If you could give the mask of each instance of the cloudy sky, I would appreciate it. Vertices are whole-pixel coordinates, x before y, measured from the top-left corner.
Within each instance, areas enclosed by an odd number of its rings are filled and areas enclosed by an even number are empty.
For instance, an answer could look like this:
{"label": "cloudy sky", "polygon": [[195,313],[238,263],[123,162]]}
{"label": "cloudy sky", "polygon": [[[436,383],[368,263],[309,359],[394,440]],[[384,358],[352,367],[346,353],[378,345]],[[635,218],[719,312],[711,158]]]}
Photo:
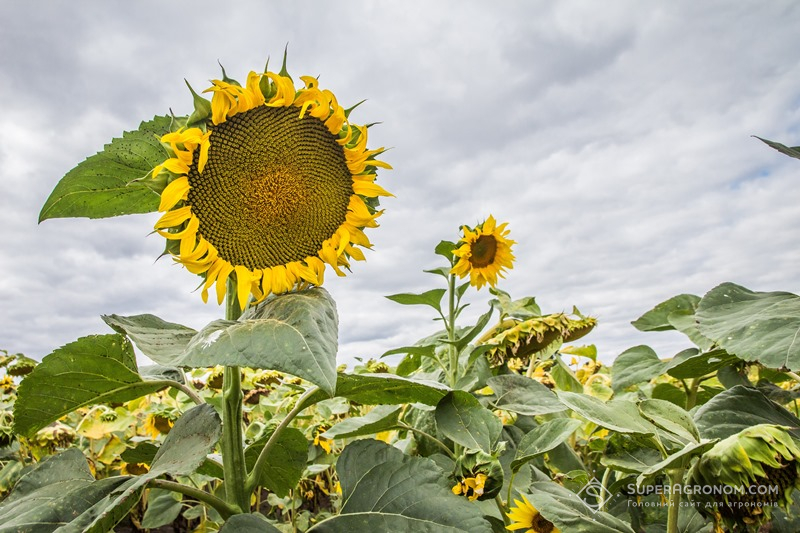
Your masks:
{"label": "cloudy sky", "polygon": [[[738,1],[602,2],[489,2],[457,1],[239,2],[225,6],[214,1],[53,1],[42,3],[0,1],[0,186],[0,348],[38,358],[85,334],[109,332],[98,315],[150,313],[197,328],[224,313],[216,304],[204,305],[194,290],[198,279],[166,260],[154,261],[163,248],[162,238],[149,234],[157,214],[100,220],[56,219],[36,225],[40,208],[61,176],[112,138],[161,113],[188,114],[192,101],[182,79],[201,89],[219,75],[218,59],[233,78],[262,68],[267,55],[276,63],[288,42],[290,72],[317,76],[346,106],[368,98],[352,117],[356,123],[383,122],[370,130],[371,145],[392,147],[385,157],[395,168],[378,179],[397,196],[385,201],[381,227],[369,234],[376,248],[346,279],[329,275],[325,284],[337,300],[340,316],[340,361],[375,356],[433,332],[436,326],[423,309],[403,308],[382,296],[431,288],[441,279],[421,272],[439,265],[432,249],[440,239],[456,240],[460,224],[475,224],[490,214],[509,223],[518,261],[501,287],[516,297],[532,295],[548,313],[573,308],[599,317],[600,326],[584,341],[595,344],[606,361],[635,344],[648,343],[667,358],[686,345],[678,333],[639,334],[629,323],[663,299],[685,292],[700,294],[727,280],[758,290],[800,291],[800,165],[750,137],[754,135],[800,145],[800,6],[794,1]],[[482,311],[489,296],[485,289],[473,296],[468,320]]]}

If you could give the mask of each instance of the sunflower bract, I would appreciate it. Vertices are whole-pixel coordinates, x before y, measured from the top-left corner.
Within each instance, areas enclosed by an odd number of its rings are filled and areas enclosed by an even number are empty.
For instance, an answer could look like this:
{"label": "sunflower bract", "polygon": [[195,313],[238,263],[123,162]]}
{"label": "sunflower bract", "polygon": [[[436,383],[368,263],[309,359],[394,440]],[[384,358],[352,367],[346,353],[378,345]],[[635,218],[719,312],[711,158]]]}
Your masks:
{"label": "sunflower bract", "polygon": [[258,302],[267,296],[322,283],[328,266],[342,277],[351,260],[365,260],[362,249],[372,246],[363,229],[378,227],[376,220],[384,211],[374,209],[375,197],[392,195],[375,183],[377,168],[392,168],[376,158],[384,149],[367,149],[367,127],[349,123],[347,113],[330,90],[320,90],[316,78],[301,76],[305,86],[298,90],[284,69],[281,74],[250,72],[244,87],[229,81],[212,80],[210,115],[196,127],[178,129],[160,138],[171,156],[152,170],[153,179],[166,173],[169,182],[161,194],[159,210],[164,213],[154,226],[158,233],[173,243],[168,249],[175,259],[192,273],[204,276],[201,293],[204,302],[213,286],[219,303],[225,299],[227,279],[234,276],[239,304],[243,309],[251,293]]}

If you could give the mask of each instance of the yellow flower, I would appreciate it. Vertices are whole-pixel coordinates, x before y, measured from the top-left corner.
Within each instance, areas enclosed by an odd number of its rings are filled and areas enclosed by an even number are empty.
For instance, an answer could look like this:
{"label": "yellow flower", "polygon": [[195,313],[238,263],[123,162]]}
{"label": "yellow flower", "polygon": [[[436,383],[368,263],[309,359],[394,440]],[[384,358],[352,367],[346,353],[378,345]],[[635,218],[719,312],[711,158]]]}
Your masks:
{"label": "yellow flower", "polygon": [[507,223],[497,226],[494,217],[490,215],[484,222],[471,231],[467,226],[462,227],[464,235],[459,242],[459,247],[452,253],[459,259],[451,272],[463,278],[470,274],[470,284],[479,289],[488,283],[492,287],[496,286],[499,277],[504,277],[505,269],[513,268],[514,257],[511,251],[511,246],[516,242],[506,238],[510,232],[506,229]]}
{"label": "yellow flower", "polygon": [[332,449],[332,440],[322,436],[323,430],[320,428],[316,430],[314,439],[313,444],[316,446],[320,446],[327,453],[325,454],[330,454]]}
{"label": "yellow flower", "polygon": [[157,414],[148,414],[144,423],[144,432],[156,440],[160,434],[168,434],[172,428],[174,423],[170,418]]}
{"label": "yellow flower", "polygon": [[560,533],[560,530],[551,522],[545,519],[533,505],[528,500],[524,494],[522,497],[523,501],[514,500],[516,507],[511,508],[510,512],[506,515],[512,520],[512,524],[505,528],[512,531],[519,530],[524,530],[524,533]]}
{"label": "yellow flower", "polygon": [[392,195],[375,183],[377,168],[392,168],[376,158],[384,149],[367,149],[367,127],[349,123],[349,110],[344,109],[331,91],[319,89],[316,78],[302,76],[305,87],[297,89],[284,67],[279,74],[249,72],[245,86],[215,79],[207,91],[212,93],[210,117],[197,127],[182,128],[160,138],[172,156],[152,170],[153,179],[167,172],[168,184],[161,194],[159,210],[165,214],[155,223],[155,230],[168,240],[167,251],[190,272],[204,276],[201,293],[204,302],[214,285],[218,303],[225,299],[227,278],[234,278],[239,305],[244,308],[251,293],[258,302],[267,296],[322,283],[327,265],[343,277],[342,267],[349,269],[350,260],[365,260],[362,249],[372,246],[363,229],[378,227],[377,197]]}
{"label": "yellow flower", "polygon": [[454,494],[466,496],[470,501],[474,501],[483,495],[488,476],[482,473],[478,473],[475,477],[468,477],[459,482],[451,489]]}

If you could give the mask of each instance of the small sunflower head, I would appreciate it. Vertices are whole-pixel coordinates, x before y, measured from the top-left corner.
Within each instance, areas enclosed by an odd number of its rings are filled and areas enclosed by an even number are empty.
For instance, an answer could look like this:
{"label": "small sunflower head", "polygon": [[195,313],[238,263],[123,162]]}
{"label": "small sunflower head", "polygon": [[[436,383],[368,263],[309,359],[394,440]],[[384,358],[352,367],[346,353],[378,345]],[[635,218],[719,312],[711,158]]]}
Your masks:
{"label": "small sunflower head", "polygon": [[163,187],[159,209],[164,214],[155,224],[156,231],[168,240],[167,253],[191,272],[205,277],[200,294],[205,302],[213,285],[219,304],[226,297],[228,279],[234,280],[239,304],[244,309],[251,294],[258,302],[269,296],[312,285],[321,285],[327,266],[343,277],[352,260],[365,260],[362,248],[372,248],[363,229],[377,227],[379,197],[392,195],[375,183],[377,168],[392,168],[376,158],[384,149],[367,149],[367,127],[350,123],[350,111],[343,108],[330,90],[321,90],[315,77],[301,76],[305,87],[297,88],[283,66],[280,72],[250,72],[244,85],[230,79],[214,80],[205,93],[212,93],[211,103],[192,91],[196,110],[185,126],[160,137],[169,157],[151,171],[154,186]]}
{"label": "small sunflower head", "polygon": [[800,488],[800,448],[788,432],[786,427],[766,424],[761,424],[746,429],[719,442],[701,457],[692,470],[692,480],[699,485],[727,485],[735,490],[724,492],[721,497],[725,504],[715,508],[722,519],[730,525],[750,526],[770,519],[772,507],[776,505],[785,508],[792,504],[791,494],[795,488]]}
{"label": "small sunflower head", "polygon": [[563,313],[558,313],[521,320],[511,318],[505,320],[483,337],[482,344],[495,345],[488,351],[487,355],[492,366],[499,366],[508,360],[522,360],[522,366],[526,366],[530,358],[546,351],[556,349],[566,342],[570,342],[585,335],[594,328],[597,322],[596,318],[577,315],[574,318]]}
{"label": "small sunflower head", "polygon": [[457,463],[455,472],[456,484],[452,487],[453,494],[466,496],[470,501],[495,498],[502,488],[504,476],[502,466],[497,458],[479,450],[473,450],[465,453]]}
{"label": "small sunflower head", "polygon": [[470,284],[479,289],[488,283],[492,288],[497,285],[498,277],[503,278],[506,270],[513,268],[514,256],[511,249],[516,242],[507,238],[510,232],[506,227],[507,223],[497,225],[494,217],[490,215],[486,221],[472,229],[466,226],[462,227],[463,235],[453,252],[456,262],[451,272],[462,278],[470,275]]}
{"label": "small sunflower head", "polygon": [[522,500],[514,500],[514,504],[507,516],[513,522],[505,528],[512,531],[522,530],[526,533],[560,533],[560,530],[551,522],[544,518],[541,514],[530,502],[523,493]]}

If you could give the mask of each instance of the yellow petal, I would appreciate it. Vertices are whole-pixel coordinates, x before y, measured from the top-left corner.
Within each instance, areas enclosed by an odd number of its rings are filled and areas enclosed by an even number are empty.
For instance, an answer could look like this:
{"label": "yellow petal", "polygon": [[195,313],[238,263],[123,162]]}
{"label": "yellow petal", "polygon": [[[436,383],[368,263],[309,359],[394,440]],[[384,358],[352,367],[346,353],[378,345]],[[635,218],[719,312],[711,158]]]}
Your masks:
{"label": "yellow petal", "polygon": [[233,269],[235,270],[237,286],[237,296],[240,307],[242,310],[246,307],[251,285],[253,280],[253,274],[246,266],[238,265]]}
{"label": "yellow petal", "polygon": [[392,197],[393,195],[378,185],[377,184],[363,181],[353,181],[353,188],[354,192],[366,197],[372,197],[385,196]]}
{"label": "yellow petal", "polygon": [[161,199],[158,211],[163,212],[167,211],[173,208],[178,201],[187,199],[189,189],[190,189],[189,181],[187,176],[182,176],[168,184],[161,194]]}
{"label": "yellow petal", "polygon": [[216,284],[216,291],[218,304],[221,305],[225,298],[227,285],[227,280],[229,276],[233,270],[233,266],[226,261],[222,261],[222,265],[220,273],[217,277]]}

